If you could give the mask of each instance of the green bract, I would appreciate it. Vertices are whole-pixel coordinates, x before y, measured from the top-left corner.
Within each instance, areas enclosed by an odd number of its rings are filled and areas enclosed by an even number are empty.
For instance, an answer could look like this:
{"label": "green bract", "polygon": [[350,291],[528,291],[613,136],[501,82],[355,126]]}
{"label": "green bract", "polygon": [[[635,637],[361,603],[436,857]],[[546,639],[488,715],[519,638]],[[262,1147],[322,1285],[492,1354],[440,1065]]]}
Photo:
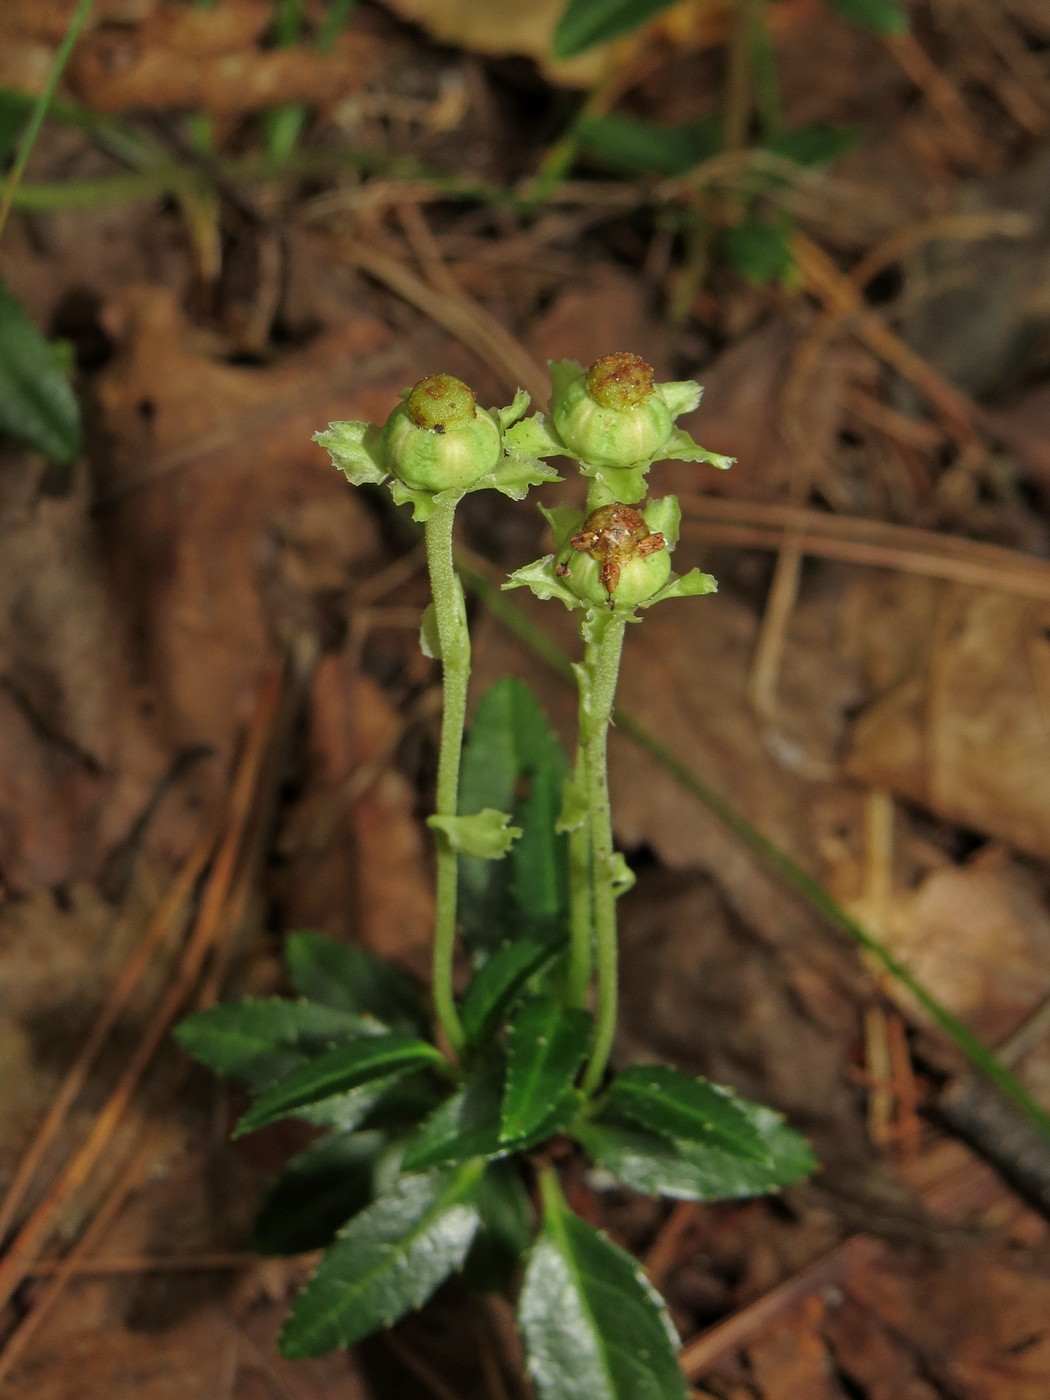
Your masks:
{"label": "green bract", "polygon": [[674,424],[675,418],[697,407],[702,389],[693,381],[655,383],[652,367],[633,354],[619,353],[598,359],[589,371],[573,360],[551,361],[552,391],[549,412],[518,423],[507,434],[508,447],[541,457],[563,455],[575,459],[592,484],[588,500],[592,507],[613,502],[633,504],[645,497],[645,474],[656,459],[704,462],[725,469],[733,459],[708,452]]}
{"label": "green bract", "polygon": [[569,608],[601,608],[627,613],[670,597],[702,595],[716,590],[716,580],[696,569],[680,577],[671,574],[670,554],[679,539],[680,509],[677,497],[669,496],[650,500],[636,510],[620,502],[601,507],[587,515],[564,504],[549,511],[539,507],[551,526],[556,551],[511,574],[504,588],[527,586],[540,598],[556,597]]}
{"label": "green bract", "polygon": [[439,374],[426,377],[409,390],[402,391],[402,400],[382,427],[361,421],[335,422],[313,438],[328,450],[333,462],[354,485],[390,483],[391,493],[398,504],[411,503],[415,520],[426,521],[432,514],[436,497],[445,492],[463,493],[492,487],[515,499],[522,499],[530,486],[559,479],[557,473],[521,446],[507,442],[504,431],[521,418],[531,401],[525,391],[518,391],[509,407],[489,410],[478,407],[474,393],[466,384],[450,375]]}

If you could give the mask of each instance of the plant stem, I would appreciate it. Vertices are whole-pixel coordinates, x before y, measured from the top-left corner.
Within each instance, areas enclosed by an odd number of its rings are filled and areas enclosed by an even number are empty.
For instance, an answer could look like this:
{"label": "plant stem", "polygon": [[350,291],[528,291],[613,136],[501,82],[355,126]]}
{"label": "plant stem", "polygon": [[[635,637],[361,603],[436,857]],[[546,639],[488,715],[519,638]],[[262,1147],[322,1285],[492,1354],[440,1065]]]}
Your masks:
{"label": "plant stem", "polygon": [[46,84],[38,99],[18,147],[13,164],[0,197],[0,236],[2,234],[39,131],[51,103],[60,78],[93,7],[94,0],[80,0],[53,60]]}
{"label": "plant stem", "polygon": [[[436,816],[457,816],[461,755],[471,661],[471,650],[463,591],[453,563],[453,520],[459,495],[446,491],[436,498],[436,506],[425,526],[425,538],[435,617],[443,670],[443,700],[436,798]],[[436,831],[437,882],[432,972],[432,989],[436,1018],[451,1048],[458,1055],[466,1045],[466,1035],[455,1005],[453,990],[453,965],[456,932],[458,859],[445,832]]]}
{"label": "plant stem", "polygon": [[618,1008],[618,958],[614,856],[607,768],[607,739],[618,676],[626,619],[596,610],[588,614],[584,627],[588,646],[583,665],[578,670],[580,681],[580,724],[591,853],[593,918],[597,977],[597,1007],[594,1045],[581,1087],[588,1095],[597,1088],[611,1053]]}

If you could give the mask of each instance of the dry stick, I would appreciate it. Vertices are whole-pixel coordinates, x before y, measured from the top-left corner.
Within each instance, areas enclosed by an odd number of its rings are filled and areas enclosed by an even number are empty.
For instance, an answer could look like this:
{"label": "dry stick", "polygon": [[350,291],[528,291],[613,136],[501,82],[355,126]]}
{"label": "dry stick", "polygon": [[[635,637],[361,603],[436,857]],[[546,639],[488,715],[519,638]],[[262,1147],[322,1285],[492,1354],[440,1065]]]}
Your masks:
{"label": "dry stick", "polygon": [[683,1241],[700,1214],[700,1203],[693,1201],[678,1200],[674,1204],[670,1213],[643,1259],[645,1270],[654,1286],[662,1292],[665,1278],[678,1260]]}
{"label": "dry stick", "polygon": [[[895,541],[897,531],[905,528],[874,522],[855,522],[872,525],[872,535],[884,528],[886,540],[856,538],[822,523],[850,519],[812,511],[813,529],[798,530],[797,537],[804,554],[921,575],[980,588],[989,588],[1040,601],[1050,601],[1050,563],[974,542],[974,556],[909,547]],[[682,531],[683,538],[700,542],[735,545],[773,551],[782,544],[784,526],[757,522],[753,526],[743,523],[749,503],[731,503],[742,523],[706,518],[703,506],[698,511],[696,520],[688,516]],[[995,563],[984,551],[1002,553],[1002,563]]]}
{"label": "dry stick", "polygon": [[6,1305],[34,1261],[70,1198],[86,1183],[146,1072],[153,1057],[190,992],[221,927],[229,892],[237,871],[241,835],[250,816],[259,771],[268,747],[268,741],[283,688],[282,676],[269,677],[247,735],[244,750],[230,793],[227,829],[220,844],[200,901],[197,918],[172,985],[161,999],[151,1023],[127,1063],[123,1074],[97,1117],[87,1137],[41,1203],[22,1226],[0,1264],[0,1308]]}
{"label": "dry stick", "polygon": [[199,844],[177,876],[174,883],[147,924],[137,947],[126,965],[50,1106],[33,1139],[22,1158],[0,1206],[0,1238],[4,1237],[17,1216],[29,1187],[37,1178],[46,1153],[60,1131],[101,1050],[147,968],[152,957],[187,902],[215,845],[215,833],[209,833]]}
{"label": "dry stick", "polygon": [[82,1258],[76,1257],[37,1260],[26,1272],[27,1277],[48,1277],[67,1270],[69,1277],[83,1276],[206,1271],[236,1271],[257,1266],[260,1260],[259,1254],[240,1252],[212,1252],[195,1255],[149,1256],[106,1255],[99,1257]]}
{"label": "dry stick", "polygon": [[1033,217],[1023,212],[999,210],[979,213],[942,215],[919,221],[895,232],[874,247],[855,264],[848,275],[848,279],[860,293],[874,277],[915,250],[921,244],[935,240],[972,241],[985,241],[997,238],[1022,239],[1031,237],[1036,229]]}
{"label": "dry stick", "polygon": [[463,293],[452,295],[435,290],[395,258],[360,243],[347,243],[346,254],[360,269],[389,288],[458,338],[486,364],[500,373],[508,384],[525,388],[536,401],[545,403],[550,391],[549,376],[494,316]]}
{"label": "dry stick", "polygon": [[911,33],[888,38],[887,44],[905,74],[924,95],[939,115],[956,146],[973,160],[984,160],[992,153],[989,144],[976,125],[974,118],[957,88],[936,66]]}

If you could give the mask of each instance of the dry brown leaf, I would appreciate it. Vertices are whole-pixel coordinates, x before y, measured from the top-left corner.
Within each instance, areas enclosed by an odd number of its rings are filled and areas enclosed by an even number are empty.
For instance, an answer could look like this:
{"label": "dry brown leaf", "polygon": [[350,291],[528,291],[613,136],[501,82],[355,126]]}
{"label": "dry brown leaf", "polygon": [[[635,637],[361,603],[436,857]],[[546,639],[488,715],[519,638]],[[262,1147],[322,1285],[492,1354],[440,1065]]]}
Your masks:
{"label": "dry brown leaf", "polygon": [[764,1400],[797,1400],[804,1395],[807,1400],[842,1400],[844,1392],[835,1380],[833,1363],[819,1331],[825,1304],[820,1297],[812,1297],[766,1332],[748,1348],[748,1362],[758,1391]]}
{"label": "dry brown leaf", "polygon": [[915,891],[902,892],[892,903],[881,936],[886,945],[933,994],[990,1044],[1003,1041],[1050,993],[1050,917],[1045,886],[1017,862],[994,868],[947,866],[928,875]]}
{"label": "dry brown leaf", "polygon": [[921,1358],[921,1372],[932,1380],[939,1393],[965,1395],[970,1400],[1045,1400],[1050,1379],[1050,1337],[1045,1322],[1050,1305],[1050,1282],[1039,1268],[1027,1268],[1022,1259],[1010,1265],[989,1249],[957,1247],[936,1261],[895,1256],[888,1265],[874,1265],[850,1278],[847,1294],[879,1316],[897,1340]]}
{"label": "dry brown leaf", "polygon": [[943,819],[995,837],[1040,858],[1050,856],[1050,607],[1002,593],[939,584],[928,579],[884,576],[866,578],[855,589],[843,624],[868,674],[875,697],[853,727],[846,767],[852,777],[917,802]]}
{"label": "dry brown leaf", "polygon": [[185,109],[230,116],[285,103],[327,105],[359,90],[374,72],[379,55],[372,37],[359,31],[339,36],[330,54],[303,45],[263,51],[250,46],[268,26],[271,9],[267,4],[240,4],[207,10],[161,10],[141,27],[103,30],[85,39],[70,63],[70,82],[80,99],[97,110],[112,113],[147,107],[153,110]]}
{"label": "dry brown leaf", "polygon": [[527,5],[494,5],[491,0],[387,0],[387,5],[403,18],[423,25],[442,43],[493,55],[519,55],[534,59],[557,81],[580,86],[587,85],[597,77],[604,61],[604,49],[596,49],[569,61],[554,61],[551,55],[552,37],[567,0],[535,0]]}

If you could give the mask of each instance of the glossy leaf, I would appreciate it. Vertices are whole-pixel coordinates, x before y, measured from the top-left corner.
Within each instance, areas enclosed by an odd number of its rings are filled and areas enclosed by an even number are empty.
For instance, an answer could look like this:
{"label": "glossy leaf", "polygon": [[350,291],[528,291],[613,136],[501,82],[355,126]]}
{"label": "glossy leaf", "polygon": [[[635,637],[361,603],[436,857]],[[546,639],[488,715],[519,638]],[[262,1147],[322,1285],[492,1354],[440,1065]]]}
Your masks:
{"label": "glossy leaf", "polygon": [[237,1126],[234,1135],[238,1137],[282,1118],[295,1115],[370,1082],[432,1065],[444,1065],[443,1057],[433,1046],[413,1038],[388,1035],[368,1038],[337,1047],[309,1061],[279,1080],[262,1093]]}
{"label": "glossy leaf", "polygon": [[524,832],[504,861],[497,863],[464,856],[460,861],[461,917],[465,942],[480,964],[507,940],[526,933],[540,938],[563,937],[568,895],[567,842],[554,829],[569,763],[531,689],[508,677],[494,684],[478,701],[465,745],[460,788],[460,812],[490,808],[510,814],[510,821]]}
{"label": "glossy leaf", "polygon": [[190,1015],[175,1029],[176,1038],[193,1057],[213,1071],[260,1089],[304,1063],[308,1058],[340,1042],[383,1034],[386,1028],[375,1019],[314,1002],[273,998],[216,1006]]}
{"label": "glossy leaf", "polygon": [[501,1136],[501,1110],[505,1071],[502,1059],[490,1055],[463,1087],[452,1095],[429,1116],[406,1151],[403,1167],[408,1172],[455,1164],[480,1156],[491,1160],[524,1150],[569,1127],[578,1114],[583,1099],[576,1091],[567,1091],[558,1099],[547,1105],[545,1115],[515,1137]]}
{"label": "glossy leaf", "polygon": [[392,1190],[354,1218],[340,1234],[297,1299],[279,1340],[281,1351],[288,1358],[314,1356],[355,1343],[421,1305],[449,1275],[463,1264],[480,1220],[475,1199],[484,1164],[473,1161],[452,1172],[403,1177]]}
{"label": "glossy leaf", "polygon": [[346,1011],[374,1016],[391,1029],[406,1034],[428,1034],[429,1023],[418,985],[407,972],[356,945],[341,942],[311,930],[290,934],[285,943],[285,957],[293,987],[301,996]]}
{"label": "glossy leaf", "polygon": [[686,1400],[687,1387],[677,1359],[678,1339],[662,1302],[646,1278],[639,1262],[570,1211],[551,1172],[540,1178],[544,1205],[544,1226],[528,1262],[517,1312],[525,1341],[528,1369],[541,1400]]}
{"label": "glossy leaf", "polygon": [[555,58],[561,59],[570,58],[596,45],[632,33],[664,10],[675,4],[678,0],[570,0],[554,32],[552,47]]}
{"label": "glossy leaf", "polygon": [[877,33],[891,36],[905,33],[909,27],[907,6],[900,0],[826,0],[830,7],[847,19]]}
{"label": "glossy leaf", "polygon": [[420,1171],[464,1162],[475,1157],[490,1157],[499,1151],[499,1118],[505,1067],[500,1057],[490,1056],[470,1077],[464,1085],[445,1100],[423,1123],[404,1154],[403,1169],[407,1172]]}
{"label": "glossy leaf", "polygon": [[693,1078],[670,1067],[658,1065],[637,1065],[619,1074],[608,1088],[603,1102],[612,1112],[665,1136],[710,1146],[762,1163],[768,1162],[766,1145],[758,1129],[746,1114],[744,1104],[729,1091],[700,1078]]}
{"label": "glossy leaf", "polygon": [[460,1010],[461,1018],[469,1043],[477,1049],[485,1045],[500,1028],[509,1013],[528,987],[530,980],[550,967],[561,951],[556,946],[524,936],[502,946],[478,969],[467,988]]}
{"label": "glossy leaf", "polygon": [[388,1139],[379,1131],[340,1133],[320,1140],[291,1161],[265,1197],[255,1223],[252,1244],[258,1252],[268,1255],[291,1255],[319,1249],[329,1244],[337,1231],[371,1202],[376,1158]]}
{"label": "glossy leaf", "polygon": [[71,464],[82,452],[80,409],[61,356],[42,334],[19,301],[0,285],[0,431],[8,434],[58,463]]}
{"label": "glossy leaf", "polygon": [[489,1162],[479,1186],[476,1201],[480,1218],[480,1225],[464,1267],[464,1276],[471,1287],[479,1291],[507,1291],[530,1245],[535,1229],[535,1213],[518,1164],[513,1158]]}
{"label": "glossy leaf", "polygon": [[591,1033],[591,1018],[588,1012],[575,1008],[567,1008],[551,996],[537,996],[524,1003],[517,1012],[509,1028],[507,1069],[500,1120],[500,1139],[506,1143],[515,1142],[528,1137],[549,1119],[552,1107],[561,1104],[572,1089],[577,1073],[587,1051]]}
{"label": "glossy leaf", "polygon": [[771,1110],[750,1105],[749,1117],[759,1131],[766,1149],[767,1162],[761,1163],[712,1147],[670,1139],[651,1132],[601,1120],[576,1124],[570,1129],[594,1163],[617,1182],[643,1194],[700,1201],[746,1198],[771,1193],[810,1174],[817,1165],[807,1144]]}

